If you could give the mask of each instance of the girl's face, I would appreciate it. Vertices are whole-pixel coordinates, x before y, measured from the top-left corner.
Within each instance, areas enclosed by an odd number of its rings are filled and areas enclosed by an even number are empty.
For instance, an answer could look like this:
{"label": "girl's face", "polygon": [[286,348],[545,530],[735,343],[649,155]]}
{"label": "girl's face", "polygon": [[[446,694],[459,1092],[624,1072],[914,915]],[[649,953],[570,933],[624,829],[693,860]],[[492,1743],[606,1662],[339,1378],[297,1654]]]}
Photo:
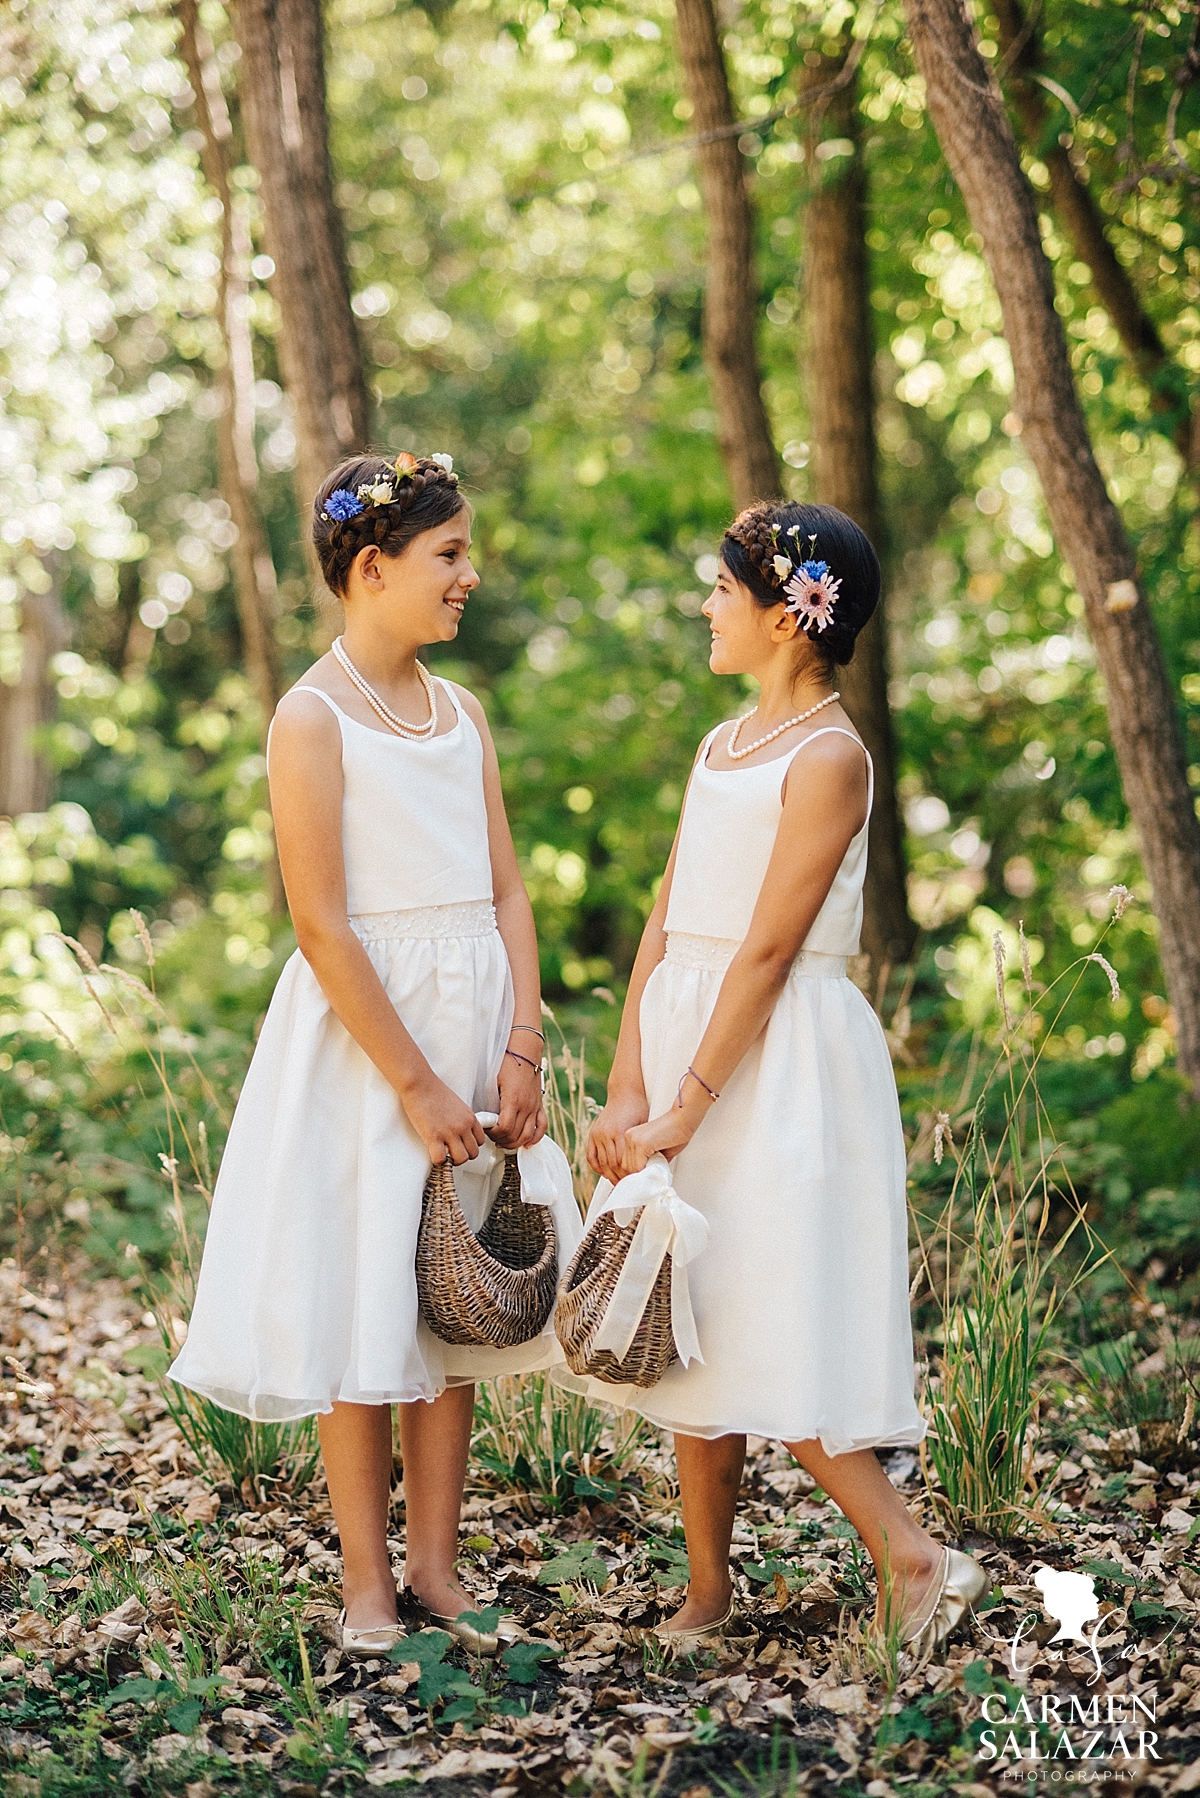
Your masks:
{"label": "girl's face", "polygon": [[745,586],[736,580],[725,564],[721,562],[715,587],[701,609],[710,622],[712,641],[709,666],[715,674],[748,674],[759,676],[778,649],[789,646],[795,635],[794,623],[781,604],[768,608],[760,606]]}
{"label": "girl's face", "polygon": [[455,639],[468,596],[480,581],[470,559],[470,515],[465,507],[454,518],[417,536],[398,557],[389,557],[373,546],[361,552],[351,572],[348,597],[352,601],[361,591],[381,624],[421,644]]}

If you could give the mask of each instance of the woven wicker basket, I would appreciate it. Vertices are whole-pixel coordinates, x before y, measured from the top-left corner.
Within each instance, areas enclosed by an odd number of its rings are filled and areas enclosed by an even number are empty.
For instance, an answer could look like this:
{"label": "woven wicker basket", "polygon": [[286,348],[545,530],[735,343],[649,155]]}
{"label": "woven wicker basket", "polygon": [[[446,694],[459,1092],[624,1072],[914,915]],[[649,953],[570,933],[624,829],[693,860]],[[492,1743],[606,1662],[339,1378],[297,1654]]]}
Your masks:
{"label": "woven wicker basket", "polygon": [[672,1331],[671,1314],[672,1263],[669,1254],[663,1261],[626,1357],[619,1362],[610,1350],[593,1351],[592,1344],[605,1315],[640,1220],[641,1213],[623,1228],[610,1213],[601,1216],[586,1234],[564,1276],[555,1314],[555,1331],[572,1372],[616,1385],[631,1384],[643,1389],[655,1385],[678,1356]]}
{"label": "woven wicker basket", "polygon": [[545,1206],[523,1203],[517,1160],[511,1155],[506,1161],[499,1191],[483,1228],[476,1238],[464,1217],[454,1185],[452,1165],[448,1161],[432,1167],[425,1186],[416,1252],[417,1289],[420,1313],[435,1335],[448,1343],[512,1347],[539,1335],[553,1311],[557,1284],[557,1245],[553,1219]]}

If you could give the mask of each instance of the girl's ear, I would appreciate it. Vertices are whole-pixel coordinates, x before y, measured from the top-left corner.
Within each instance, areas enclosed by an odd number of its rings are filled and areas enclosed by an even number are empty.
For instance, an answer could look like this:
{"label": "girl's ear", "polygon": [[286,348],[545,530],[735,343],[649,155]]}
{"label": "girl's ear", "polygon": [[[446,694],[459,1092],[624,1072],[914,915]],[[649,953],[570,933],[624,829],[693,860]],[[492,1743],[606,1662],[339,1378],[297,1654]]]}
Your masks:
{"label": "girl's ear", "polygon": [[799,630],[799,623],[795,615],[781,603],[774,609],[771,619],[769,629],[772,642],[781,645],[793,642]]}
{"label": "girl's ear", "polygon": [[356,559],[356,569],[360,578],[369,586],[381,585],[382,573],[380,566],[380,551],[377,545],[371,544],[361,551]]}

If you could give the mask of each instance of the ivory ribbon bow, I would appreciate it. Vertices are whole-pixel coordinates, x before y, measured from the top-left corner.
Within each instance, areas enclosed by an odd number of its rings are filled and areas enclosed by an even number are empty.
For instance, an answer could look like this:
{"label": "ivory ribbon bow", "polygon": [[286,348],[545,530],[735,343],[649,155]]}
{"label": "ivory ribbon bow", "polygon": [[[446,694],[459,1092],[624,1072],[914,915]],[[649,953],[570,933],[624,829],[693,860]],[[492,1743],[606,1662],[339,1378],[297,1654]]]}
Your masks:
{"label": "ivory ribbon bow", "polygon": [[608,1350],[620,1361],[627,1355],[665,1256],[671,1255],[671,1326],[679,1358],[685,1368],[693,1360],[703,1363],[690,1298],[687,1265],[707,1245],[710,1225],[700,1212],[683,1201],[672,1186],[668,1162],[656,1154],[642,1171],[623,1177],[614,1188],[605,1178],[598,1182],[589,1211],[588,1225],[609,1211],[624,1228],[640,1209],[641,1217],[605,1315],[593,1343],[593,1350]]}
{"label": "ivory ribbon bow", "polygon": [[[570,1166],[561,1148],[547,1134],[533,1147],[522,1147],[517,1152],[523,1202],[549,1208],[554,1216],[560,1271],[565,1268],[582,1237],[582,1224],[575,1198]],[[506,1153],[488,1137],[475,1161],[456,1171],[460,1174],[476,1170],[484,1180]],[[494,1127],[498,1120],[498,1114],[482,1111],[475,1114],[485,1130]]]}

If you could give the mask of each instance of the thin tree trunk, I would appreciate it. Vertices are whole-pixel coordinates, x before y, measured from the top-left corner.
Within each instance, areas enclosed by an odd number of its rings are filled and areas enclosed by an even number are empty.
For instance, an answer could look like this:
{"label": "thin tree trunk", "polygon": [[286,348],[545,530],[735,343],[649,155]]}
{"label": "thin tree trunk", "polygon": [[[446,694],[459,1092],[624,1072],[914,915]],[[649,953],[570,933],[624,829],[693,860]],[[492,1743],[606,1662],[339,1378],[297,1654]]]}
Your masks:
{"label": "thin tree trunk", "polygon": [[[756,338],[759,298],[754,270],[752,210],[736,136],[728,135],[697,146],[698,171],[708,231],[707,270],[703,325],[704,352],[717,410],[719,444],[737,508],[781,496],[780,469],[762,396]],[[732,126],[735,118],[712,0],[676,0],[677,34],[686,88],[693,107],[693,125],[698,136]]]}
{"label": "thin tree trunk", "polygon": [[222,204],[222,245],[219,310],[225,353],[217,378],[222,407],[216,421],[220,487],[238,534],[232,549],[235,594],[246,666],[259,703],[265,735],[280,694],[279,656],[273,630],[277,582],[257,503],[259,472],[254,439],[254,366],[247,308],[250,242],[244,215],[235,208],[228,177],[227,156],[232,130],[211,49],[199,25],[197,0],[178,0],[183,50],[204,140],[202,161],[205,177]]}
{"label": "thin tree trunk", "polygon": [[239,88],[249,156],[260,176],[267,249],[276,266],[272,289],[280,310],[279,356],[284,382],[295,408],[298,445],[296,483],[303,519],[322,480],[339,458],[366,448],[370,406],[359,339],[351,306],[341,218],[335,202],[327,132],[323,18],[319,0],[234,0],[232,18],[242,53]]}
{"label": "thin tree trunk", "polygon": [[[1177,401],[1157,384],[1160,377],[1174,366],[1155,325],[1143,307],[1129,274],[1117,257],[1105,231],[1104,222],[1091,191],[1077,171],[1067,148],[1058,141],[1047,142],[1049,112],[1040,87],[1032,77],[1040,66],[1040,47],[1035,24],[1025,17],[1019,0],[994,0],[1000,47],[1011,63],[1010,91],[1026,142],[1047,167],[1053,206],[1079,260],[1090,269],[1093,288],[1139,373],[1150,386],[1155,411],[1174,411]],[[1192,463],[1197,447],[1186,410],[1173,429],[1173,440],[1186,464]]]}
{"label": "thin tree trunk", "polygon": [[[883,524],[877,478],[873,377],[873,335],[865,238],[866,175],[859,130],[856,80],[850,80],[810,111],[805,165],[809,184],[804,220],[804,316],[807,340],[802,358],[811,421],[815,497],[852,517],[882,551]],[[910,955],[917,935],[907,907],[904,841],[896,797],[895,744],[888,695],[886,618],[882,601],[874,619],[859,638],[852,663],[837,674],[844,701],[871,754],[876,776],[864,901],[863,947],[870,959],[874,986],[890,966]],[[828,85],[842,70],[848,45],[841,56],[802,64],[800,94]],[[854,155],[820,160],[816,148],[826,139],[843,139],[855,144]]]}
{"label": "thin tree trunk", "polygon": [[[199,24],[197,0],[178,0],[183,51],[204,141],[202,161],[205,176],[222,204],[222,241],[218,304],[225,356],[216,376],[221,405],[216,421],[219,483],[237,534],[231,552],[235,594],[245,665],[259,703],[263,748],[281,691],[280,660],[274,630],[277,602],[276,574],[258,504],[259,469],[255,443],[254,361],[248,310],[248,277],[252,247],[246,215],[232,197],[227,161],[232,129],[210,43]],[[273,914],[283,915],[285,900],[278,858],[273,853],[265,874]]]}
{"label": "thin tree trunk", "polygon": [[1164,975],[1177,1022],[1179,1065],[1200,1093],[1200,830],[1188,783],[1177,703],[1123,522],[1097,465],[1072,373],[1061,321],[1055,311],[1053,273],[1042,250],[1035,199],[1022,173],[1013,134],[997,84],[980,53],[961,0],[905,0],[915,62],[925,81],[930,116],[985,252],[1000,302],[1014,369],[1014,407],[1044,492],[1052,528],[1082,596],[1107,696],[1109,721],[1124,790],[1153,894]]}
{"label": "thin tree trunk", "polygon": [[49,667],[52,657],[64,649],[69,639],[66,618],[56,592],[51,588],[40,594],[26,592],[21,603],[21,667],[15,685],[0,683],[0,815],[11,816],[44,811],[52,798],[52,775],[49,765],[37,752],[32,739],[37,728],[52,721],[55,711],[55,690]]}

